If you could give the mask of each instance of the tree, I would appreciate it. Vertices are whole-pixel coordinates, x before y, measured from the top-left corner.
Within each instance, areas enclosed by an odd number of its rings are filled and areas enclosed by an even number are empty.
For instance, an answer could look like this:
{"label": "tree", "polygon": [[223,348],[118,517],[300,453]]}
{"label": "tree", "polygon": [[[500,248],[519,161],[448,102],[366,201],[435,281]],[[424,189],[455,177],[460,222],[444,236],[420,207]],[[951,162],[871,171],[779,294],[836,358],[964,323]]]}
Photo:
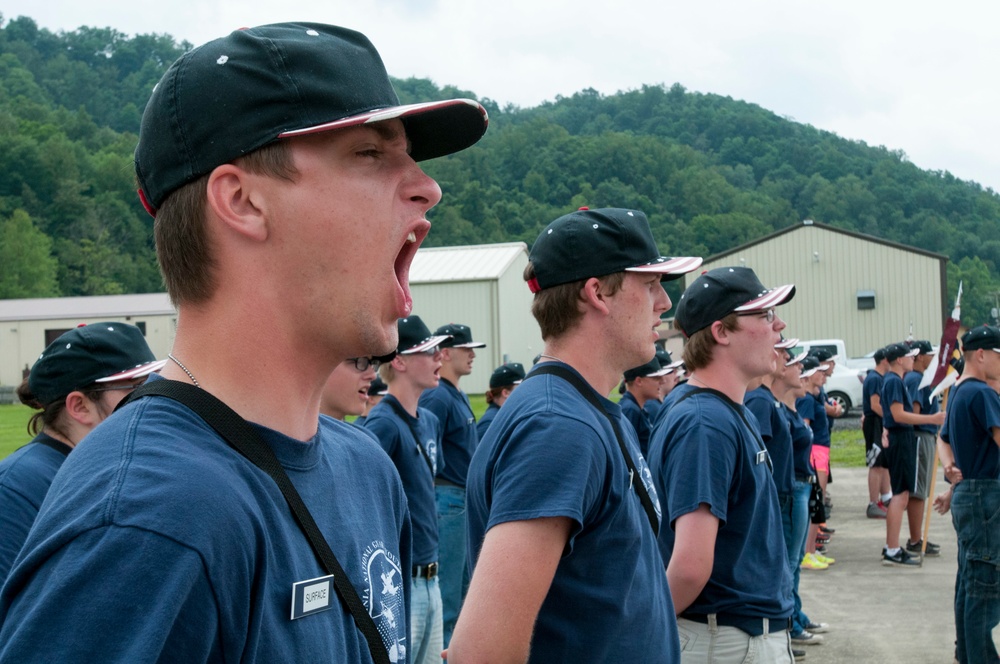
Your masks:
{"label": "tree", "polygon": [[51,252],[52,243],[49,237],[36,228],[31,218],[24,210],[18,209],[9,217],[0,221],[0,299],[39,297],[52,297],[59,294],[57,284],[57,263]]}

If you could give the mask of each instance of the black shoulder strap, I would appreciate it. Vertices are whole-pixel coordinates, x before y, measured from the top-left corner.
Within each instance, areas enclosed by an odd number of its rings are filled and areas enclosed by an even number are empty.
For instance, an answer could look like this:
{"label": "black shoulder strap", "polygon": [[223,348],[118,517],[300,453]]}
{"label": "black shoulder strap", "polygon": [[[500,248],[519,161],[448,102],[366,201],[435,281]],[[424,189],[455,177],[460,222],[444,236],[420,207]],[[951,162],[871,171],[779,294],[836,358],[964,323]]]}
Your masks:
{"label": "black shoulder strap", "polygon": [[118,409],[127,403],[146,396],[155,395],[172,399],[185,405],[200,417],[235,449],[275,481],[289,505],[298,523],[326,571],[334,576],[334,584],[339,596],[351,613],[359,629],[366,638],[373,660],[378,664],[389,664],[388,652],[376,626],[355,589],[323,536],[313,518],[272,449],[254,428],[227,405],[203,389],[181,382],[162,379],[144,383],[119,404]]}
{"label": "black shoulder strap", "polygon": [[609,415],[591,387],[574,373],[558,365],[546,363],[535,367],[528,376],[528,378],[544,374],[552,374],[568,382],[603,415],[607,418],[611,425],[632,478],[632,483],[649,520],[654,535],[658,535],[659,525],[656,511],[642,478],[635,465],[630,454],[627,449],[623,436],[617,421]]}
{"label": "black shoulder strap", "polygon": [[722,401],[734,411],[740,418],[754,437],[758,447],[758,451],[763,451],[765,455],[767,466],[773,472],[773,463],[767,450],[766,446],[760,436],[755,434],[756,430],[748,421],[743,410],[734,403],[727,395],[720,391],[712,388],[694,388],[675,401],[674,406],[695,395],[705,393],[716,397]]}
{"label": "black shoulder strap", "polygon": [[388,406],[392,408],[401,421],[407,424],[416,445],[419,451],[427,464],[432,476],[435,477],[435,472],[434,465],[427,452],[421,442],[418,430],[412,426],[411,417],[397,400],[387,398],[383,400]]}

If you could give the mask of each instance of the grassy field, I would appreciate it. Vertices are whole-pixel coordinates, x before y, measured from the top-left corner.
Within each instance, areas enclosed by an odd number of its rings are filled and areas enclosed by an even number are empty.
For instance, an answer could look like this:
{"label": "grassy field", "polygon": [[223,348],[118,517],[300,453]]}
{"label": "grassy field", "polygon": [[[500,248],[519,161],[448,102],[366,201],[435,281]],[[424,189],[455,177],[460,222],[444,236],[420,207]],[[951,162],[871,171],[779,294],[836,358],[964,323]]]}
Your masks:
{"label": "grassy field", "polygon": [[[26,425],[33,411],[24,405],[0,405],[0,458],[4,458],[16,449],[30,440],[26,430]],[[834,428],[831,450],[832,463],[837,466],[862,467],[865,463],[865,454],[862,434],[859,429]],[[483,395],[470,395],[470,401],[477,418],[485,412],[487,406]]]}
{"label": "grassy field", "polygon": [[34,411],[26,406],[18,404],[16,405],[0,405],[0,458],[4,458],[16,449],[28,442],[31,438],[27,432],[26,425]]}

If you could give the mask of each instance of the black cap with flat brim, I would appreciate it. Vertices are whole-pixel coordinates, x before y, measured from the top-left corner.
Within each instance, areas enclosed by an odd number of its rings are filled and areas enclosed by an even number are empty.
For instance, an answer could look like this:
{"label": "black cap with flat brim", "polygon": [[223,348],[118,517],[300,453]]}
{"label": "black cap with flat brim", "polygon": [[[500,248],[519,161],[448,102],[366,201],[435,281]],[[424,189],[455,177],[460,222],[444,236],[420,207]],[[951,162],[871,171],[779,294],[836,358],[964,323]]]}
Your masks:
{"label": "black cap with flat brim", "polygon": [[689,338],[694,334],[733,313],[751,313],[766,310],[788,302],[795,295],[795,286],[790,284],[772,288],[765,287],[751,268],[743,267],[720,267],[705,272],[698,277],[685,289],[676,308],[674,326]]}
{"label": "black cap with flat brim", "polygon": [[437,349],[443,341],[450,339],[449,335],[432,334],[427,326],[418,315],[397,319],[397,327],[399,339],[397,349],[399,355],[415,354]]}
{"label": "black cap with flat brim", "polygon": [[143,205],[153,215],[172,191],[223,165],[279,139],[398,119],[404,124],[414,160],[419,161],[446,155],[474,144],[486,131],[488,120],[485,109],[473,99],[454,99],[401,106],[378,52],[365,35],[345,28],[315,23],[282,23],[238,30],[185,53],[171,66],[153,90],[144,112],[134,160]]}
{"label": "black cap with flat brim", "polygon": [[594,277],[601,277],[620,272],[658,273],[663,281],[675,279],[698,268],[702,262],[701,257],[682,257],[672,258],[661,256],[653,237],[645,214],[637,210],[610,208],[593,210],[582,208],[550,223],[534,243],[529,254],[535,276],[527,282],[533,294],[547,288]]}

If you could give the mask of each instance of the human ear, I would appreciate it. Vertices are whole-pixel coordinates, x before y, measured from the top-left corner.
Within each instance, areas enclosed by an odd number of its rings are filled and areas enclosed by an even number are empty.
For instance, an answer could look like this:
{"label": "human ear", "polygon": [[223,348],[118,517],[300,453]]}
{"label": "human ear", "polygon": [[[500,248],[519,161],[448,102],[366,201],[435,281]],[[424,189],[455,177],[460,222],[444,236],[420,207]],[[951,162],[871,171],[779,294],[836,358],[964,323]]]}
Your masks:
{"label": "human ear", "polygon": [[207,186],[207,200],[209,208],[225,227],[249,239],[263,242],[268,235],[266,198],[263,191],[257,185],[260,177],[250,173],[234,164],[224,164],[211,171]]}

